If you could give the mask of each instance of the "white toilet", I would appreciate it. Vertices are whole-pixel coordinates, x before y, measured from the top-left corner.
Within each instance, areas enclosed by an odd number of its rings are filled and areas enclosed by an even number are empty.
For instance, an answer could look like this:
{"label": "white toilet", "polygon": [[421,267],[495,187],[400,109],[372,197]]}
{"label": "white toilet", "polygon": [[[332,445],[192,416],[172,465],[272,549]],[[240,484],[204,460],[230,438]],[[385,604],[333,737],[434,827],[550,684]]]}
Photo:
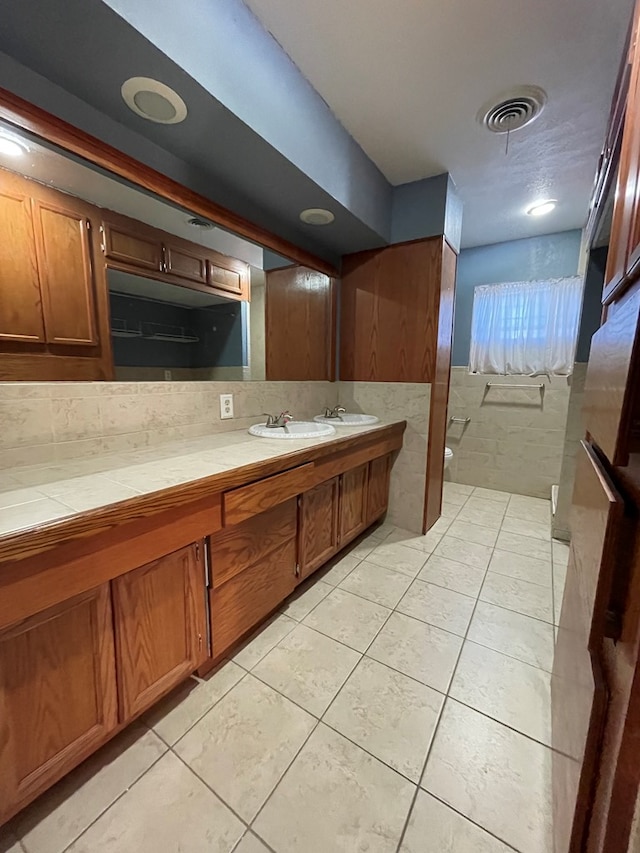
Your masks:
{"label": "white toilet", "polygon": [[453,457],[453,452],[450,448],[445,446],[444,455],[444,469],[446,470],[448,467],[450,462]]}

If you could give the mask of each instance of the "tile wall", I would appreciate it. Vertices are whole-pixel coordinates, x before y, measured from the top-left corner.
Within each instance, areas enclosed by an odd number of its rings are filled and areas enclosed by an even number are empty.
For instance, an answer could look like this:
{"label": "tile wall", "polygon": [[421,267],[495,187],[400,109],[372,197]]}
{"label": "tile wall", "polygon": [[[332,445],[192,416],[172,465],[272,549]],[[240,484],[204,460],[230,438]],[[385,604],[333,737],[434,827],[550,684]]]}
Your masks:
{"label": "tile wall", "polygon": [[[559,483],[565,448],[564,444],[572,377],[511,377],[470,375],[466,367],[453,367],[451,375],[449,416],[472,418],[467,427],[456,424],[448,426],[447,444],[455,454],[447,472],[447,479],[456,482],[549,499],[552,485]],[[486,388],[487,381],[500,385],[518,384],[537,385],[545,383],[544,396],[536,389]]]}
{"label": "tile wall", "polygon": [[575,363],[571,384],[566,431],[560,477],[557,508],[552,525],[553,537],[569,541],[570,537],[570,511],[572,500],[576,461],[580,440],[584,438],[586,429],[583,414],[584,390],[588,363]]}
{"label": "tile wall", "polygon": [[[210,433],[247,428],[263,413],[290,409],[297,418],[308,418],[337,403],[338,391],[336,382],[228,382],[0,383],[0,468],[40,464],[110,452],[117,452]],[[219,393],[234,393],[235,419],[220,421]]]}
{"label": "tile wall", "polygon": [[391,523],[417,533],[422,533],[423,512],[426,477],[426,455],[428,434],[430,397],[431,385],[422,383],[347,382],[341,381],[339,385],[339,402],[349,411],[370,413],[386,419],[406,419],[407,423],[403,447],[395,463],[391,480],[389,509],[387,518]]}

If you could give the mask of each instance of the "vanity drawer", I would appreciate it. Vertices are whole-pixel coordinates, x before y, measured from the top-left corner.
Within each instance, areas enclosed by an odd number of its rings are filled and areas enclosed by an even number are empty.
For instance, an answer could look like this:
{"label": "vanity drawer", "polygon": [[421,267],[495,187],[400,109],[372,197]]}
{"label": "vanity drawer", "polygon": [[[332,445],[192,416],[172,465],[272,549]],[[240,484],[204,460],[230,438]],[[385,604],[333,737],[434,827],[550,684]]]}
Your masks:
{"label": "vanity drawer", "polygon": [[290,470],[224,493],[223,498],[223,523],[225,527],[240,523],[273,507],[285,502],[311,487],[314,468],[314,463],[309,463]]}
{"label": "vanity drawer", "polygon": [[269,553],[296,536],[297,524],[297,500],[293,498],[290,500],[234,526],[230,527],[211,537],[210,548],[213,587],[217,588],[250,566],[260,561]]}

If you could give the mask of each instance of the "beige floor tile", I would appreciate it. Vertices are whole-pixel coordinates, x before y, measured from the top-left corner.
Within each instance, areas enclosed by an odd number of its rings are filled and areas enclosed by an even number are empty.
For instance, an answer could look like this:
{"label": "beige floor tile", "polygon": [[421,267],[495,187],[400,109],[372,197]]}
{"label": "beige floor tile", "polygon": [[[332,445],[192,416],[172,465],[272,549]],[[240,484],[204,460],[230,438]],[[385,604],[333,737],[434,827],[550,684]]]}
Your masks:
{"label": "beige floor tile", "polygon": [[429,533],[433,533],[443,535],[447,530],[451,523],[451,519],[441,516],[432,526],[429,531]]}
{"label": "beige floor tile", "polygon": [[546,560],[550,559],[551,555],[551,547],[549,542],[501,530],[496,543],[496,548],[514,553]]}
{"label": "beige floor tile", "polygon": [[493,550],[490,546],[468,542],[453,537],[447,534],[443,538],[437,547],[434,552],[435,555],[456,561],[475,568],[486,569],[489,563],[491,555]]}
{"label": "beige floor tile", "polygon": [[550,672],[553,666],[554,648],[553,628],[547,623],[479,600],[468,633],[468,639]]}
{"label": "beige floor tile", "polygon": [[69,848],[69,853],[156,853],[178,853],[184,849],[192,853],[229,853],[246,829],[234,814],[172,753],[168,753],[132,787]]}
{"label": "beige floor tile", "polygon": [[451,536],[460,539],[464,541],[494,547],[498,534],[498,529],[493,529],[463,520],[461,520],[462,512],[451,525],[446,536]]}
{"label": "beige floor tile", "polygon": [[456,518],[462,507],[462,504],[456,502],[450,501],[443,497],[441,507],[441,518],[445,518],[451,520]]}
{"label": "beige floor tile", "polygon": [[421,790],[417,796],[406,832],[399,853],[512,853],[512,849],[501,842],[426,792]]}
{"label": "beige floor tile", "polygon": [[319,579],[328,584],[334,586],[338,586],[361,562],[359,558],[347,553],[331,563],[328,569],[319,573]]}
{"label": "beige floor tile", "polygon": [[440,556],[432,555],[418,575],[418,579],[474,597],[478,596],[485,574],[485,570],[472,567]]}
{"label": "beige floor tile", "polygon": [[475,493],[471,496],[465,505],[464,510],[472,509],[502,518],[505,516],[506,504],[500,501],[493,500],[477,495],[477,488]]}
{"label": "beige floor tile", "polygon": [[506,516],[526,520],[531,520],[543,524],[550,525],[551,521],[551,506],[550,501],[526,496],[513,495],[507,507]]}
{"label": "beige floor tile", "polygon": [[456,505],[460,508],[464,505],[470,496],[470,492],[465,492],[465,493],[458,491],[459,484],[445,482],[443,490],[443,500],[446,500],[449,505]]}
{"label": "beige floor tile", "polygon": [[506,505],[512,496],[512,493],[480,487],[476,487],[473,494],[474,498],[481,498],[485,500],[489,500]]}
{"label": "beige floor tile", "polygon": [[422,787],[522,853],[548,853],[552,848],[551,750],[491,719],[448,698],[422,780]]}
{"label": "beige floor tile", "polygon": [[24,853],[24,849],[14,834],[5,828],[0,828],[0,853]]}
{"label": "beige floor tile", "polygon": [[348,592],[341,588],[336,588],[304,619],[304,624],[360,652],[364,652],[372,641],[390,614],[390,609]]}
{"label": "beige floor tile", "polygon": [[156,761],[166,752],[167,747],[155,734],[139,723],[135,723],[62,780],[16,818],[16,828],[28,853],[61,853]]}
{"label": "beige floor tile", "polygon": [[489,565],[489,571],[548,587],[550,587],[552,582],[551,561],[516,554],[512,552],[495,549]]}
{"label": "beige floor tile", "polygon": [[349,550],[344,552],[359,561],[366,558],[383,540],[377,537],[367,537],[349,548]]}
{"label": "beige floor tile", "polygon": [[410,782],[329,728],[320,724],[298,756],[254,824],[257,834],[279,853],[327,853],[331,851],[366,851],[370,853],[395,853],[415,788]]}
{"label": "beige floor tile", "polygon": [[249,832],[242,838],[242,839],[239,845],[234,849],[233,853],[270,853],[268,849],[256,836]]}
{"label": "beige floor tile", "polygon": [[367,656],[387,665],[443,693],[447,691],[463,640],[451,633],[399,613],[394,612],[367,652]]}
{"label": "beige floor tile", "polygon": [[385,539],[385,543],[390,545],[396,543],[430,555],[444,534],[430,530],[426,535],[417,535],[416,533],[403,529],[397,528]]}
{"label": "beige floor tile", "polygon": [[252,670],[258,677],[318,717],[322,715],[359,660],[361,654],[304,625],[300,625],[284,639]]}
{"label": "beige floor tile", "polygon": [[345,684],[322,720],[378,758],[415,782],[419,780],[444,698],[442,694],[423,684],[369,658],[363,658]]}
{"label": "beige floor tile", "polygon": [[471,642],[465,642],[452,682],[449,695],[483,713],[547,745],[551,746],[551,675],[546,671]]}
{"label": "beige floor tile", "polygon": [[570,547],[567,543],[556,540],[552,540],[552,545],[553,559],[554,565],[562,566],[566,567],[568,563]]}
{"label": "beige floor tile", "polygon": [[245,675],[245,670],[231,661],[227,661],[222,666],[202,680],[193,678],[184,683],[175,691],[149,711],[143,718],[145,723],[152,728],[167,744],[172,745]]}
{"label": "beige floor tile", "polygon": [[279,614],[258,630],[234,656],[233,661],[249,671],[299,623],[284,614]]}
{"label": "beige floor tile", "polygon": [[552,623],[553,619],[552,600],[552,592],[550,588],[490,572],[488,572],[479,596],[480,600],[488,602],[523,614],[538,619]]}
{"label": "beige floor tile", "polygon": [[412,577],[416,576],[426,561],[428,554],[395,542],[391,543],[385,541],[370,553],[366,560],[381,565]]}
{"label": "beige floor tile", "polygon": [[411,578],[406,575],[385,567],[364,560],[340,585],[340,589],[346,590],[383,606],[393,609],[412,582]]}
{"label": "beige floor tile", "polygon": [[272,689],[248,674],[234,689],[230,692],[193,728],[182,738],[174,748],[178,755],[230,806],[246,821],[251,821],[267,798],[315,724],[314,718]]}
{"label": "beige floor tile", "polygon": [[475,599],[457,592],[416,579],[396,607],[399,612],[451,632],[463,637],[468,627],[475,604]]}
{"label": "beige floor tile", "polygon": [[502,506],[496,502],[484,501],[479,501],[477,503],[488,504],[496,508],[495,510],[489,510],[479,509],[471,505],[473,498],[471,498],[460,511],[456,519],[456,523],[461,522],[474,524],[497,531],[499,530],[503,519]]}
{"label": "beige floor tile", "polygon": [[546,522],[541,522],[528,519],[527,520],[505,516],[502,525],[502,531],[551,542],[551,528],[550,519]]}
{"label": "beige floor tile", "polygon": [[332,590],[334,586],[312,577],[309,581],[301,585],[298,591],[287,602],[281,610],[287,616],[299,622],[303,620],[313,608],[323,600]]}

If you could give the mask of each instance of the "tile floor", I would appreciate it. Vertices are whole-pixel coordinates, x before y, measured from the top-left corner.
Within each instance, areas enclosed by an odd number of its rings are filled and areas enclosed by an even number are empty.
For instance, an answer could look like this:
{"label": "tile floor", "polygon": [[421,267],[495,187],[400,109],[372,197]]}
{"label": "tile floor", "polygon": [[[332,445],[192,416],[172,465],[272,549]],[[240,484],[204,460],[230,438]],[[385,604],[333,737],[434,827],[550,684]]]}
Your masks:
{"label": "tile floor", "polygon": [[566,569],[568,547],[550,540],[549,502],[454,484],[446,484],[443,517],[425,538],[385,524],[375,529],[309,583],[257,635],[207,679],[189,681],[14,820],[0,836],[0,853],[269,853],[486,853],[551,851],[550,677],[555,629]]}

